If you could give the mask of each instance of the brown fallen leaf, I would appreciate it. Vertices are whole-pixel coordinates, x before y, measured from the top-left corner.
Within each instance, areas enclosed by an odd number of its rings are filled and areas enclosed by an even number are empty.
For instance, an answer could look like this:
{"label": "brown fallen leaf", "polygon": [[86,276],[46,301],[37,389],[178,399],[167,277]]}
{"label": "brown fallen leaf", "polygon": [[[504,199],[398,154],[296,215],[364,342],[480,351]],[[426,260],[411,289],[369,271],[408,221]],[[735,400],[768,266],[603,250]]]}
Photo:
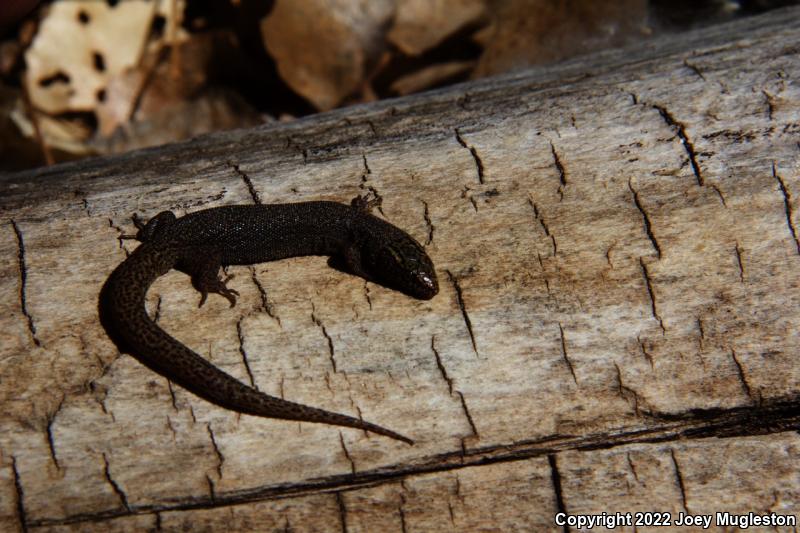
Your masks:
{"label": "brown fallen leaf", "polygon": [[137,64],[142,53],[156,4],[152,2],[121,2],[112,7],[106,2],[80,0],[68,2],[54,2],[25,56],[27,67],[24,79],[32,104],[36,109],[53,114],[71,111],[92,111],[100,100],[109,78]]}
{"label": "brown fallen leaf", "polygon": [[487,16],[486,0],[398,0],[396,16],[391,29],[386,38],[406,55],[416,56],[435,47],[450,36],[465,27],[480,24]]}
{"label": "brown fallen leaf", "polygon": [[122,124],[109,136],[95,138],[90,145],[100,153],[119,153],[139,148],[187,139],[205,133],[229,129],[249,127],[264,123],[268,118],[261,115],[248,104],[234,91],[214,88],[191,99],[174,101],[170,106],[162,108],[159,113],[149,114],[132,122]]}
{"label": "brown fallen leaf", "polygon": [[292,89],[306,99],[319,110],[327,110],[336,106],[361,86],[369,64],[378,60],[385,45],[383,32],[393,14],[394,2],[390,0],[309,0],[301,2],[290,0],[276,0],[273,10],[260,24],[265,46],[276,62],[279,74]]}
{"label": "brown fallen leaf", "polygon": [[398,95],[405,95],[442,85],[452,79],[461,76],[465,76],[475,65],[475,61],[463,61],[459,62],[452,62],[432,65],[395,80],[390,86],[390,91]]}
{"label": "brown fallen leaf", "polygon": [[[214,89],[210,79],[215,61],[223,61],[240,53],[235,35],[229,30],[222,29],[191,35],[179,45],[181,53],[175,55],[176,47],[154,48],[144,59],[140,68],[130,70],[116,77],[109,83],[107,101],[97,109],[100,125],[94,146],[103,151],[109,150],[115,152],[188,138],[204,132],[251,126],[263,122],[262,116],[236,93],[228,89]],[[107,142],[103,137],[110,137]]]}
{"label": "brown fallen leaf", "polygon": [[549,63],[584,52],[621,45],[649,34],[647,23],[647,0],[620,0],[612,2],[599,2],[595,0],[498,0],[495,4],[495,14],[491,33],[481,35],[485,41],[486,47],[473,74],[473,79],[537,64]]}

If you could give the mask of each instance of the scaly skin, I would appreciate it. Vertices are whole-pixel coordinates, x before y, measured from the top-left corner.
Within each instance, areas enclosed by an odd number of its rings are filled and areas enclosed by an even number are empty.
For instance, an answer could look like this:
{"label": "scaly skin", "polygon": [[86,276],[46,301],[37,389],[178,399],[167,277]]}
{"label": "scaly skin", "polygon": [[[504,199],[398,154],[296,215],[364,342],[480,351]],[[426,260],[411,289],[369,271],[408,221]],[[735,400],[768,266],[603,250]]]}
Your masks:
{"label": "scaly skin", "polygon": [[374,203],[356,197],[350,206],[333,202],[311,202],[271,205],[225,206],[192,213],[178,219],[170,212],[162,212],[140,228],[136,238],[143,243],[114,270],[101,290],[99,307],[101,322],[120,350],[131,354],[148,367],[198,396],[218,405],[241,413],[272,418],[322,423],[361,429],[413,444],[411,439],[380,426],[351,417],[291,402],[265,394],[240,382],[216,367],[166,333],[147,316],[144,303],[147,290],[158,277],[175,267],[189,273],[193,284],[201,293],[201,306],[209,293],[219,293],[235,305],[236,292],[228,288],[218,276],[221,265],[249,264],[302,255],[330,255],[332,266],[421,299],[430,299],[439,291],[433,264],[420,245],[405,232],[368,213]]}

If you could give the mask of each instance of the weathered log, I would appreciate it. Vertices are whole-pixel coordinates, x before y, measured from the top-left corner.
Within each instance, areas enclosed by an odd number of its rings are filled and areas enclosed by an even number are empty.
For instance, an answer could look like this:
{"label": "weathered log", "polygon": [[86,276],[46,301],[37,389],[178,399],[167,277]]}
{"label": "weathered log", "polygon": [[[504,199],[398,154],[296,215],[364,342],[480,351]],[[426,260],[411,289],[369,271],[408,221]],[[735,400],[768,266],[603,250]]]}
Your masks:
{"label": "weathered log", "polygon": [[[560,530],[555,514],[653,512],[706,514],[718,512],[797,515],[800,499],[800,237],[797,230],[800,189],[800,9],[794,8],[537,69],[392,101],[344,109],[289,123],[207,136],[189,142],[1,177],[0,288],[0,530],[236,529],[241,530]],[[241,298],[233,310],[219,297],[202,307],[186,276],[175,271],[160,279],[149,294],[151,311],[166,330],[231,374],[273,395],[366,418],[415,438],[414,447],[354,430],[240,416],[197,399],[116,350],[97,320],[97,294],[105,278],[136,244],[117,240],[131,229],[130,214],[152,215],[168,207],[180,213],[214,205],[323,199],[348,200],[366,188],[383,196],[383,215],[425,243],[438,268],[443,290],[432,301],[418,301],[328,268],[323,258],[304,258],[230,269]]]}

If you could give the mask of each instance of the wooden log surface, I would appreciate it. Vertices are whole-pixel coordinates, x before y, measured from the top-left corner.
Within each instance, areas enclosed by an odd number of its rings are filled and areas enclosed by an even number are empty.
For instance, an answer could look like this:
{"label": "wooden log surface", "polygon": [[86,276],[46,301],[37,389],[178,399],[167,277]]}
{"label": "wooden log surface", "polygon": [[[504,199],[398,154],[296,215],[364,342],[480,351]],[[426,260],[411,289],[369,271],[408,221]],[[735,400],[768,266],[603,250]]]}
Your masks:
{"label": "wooden log surface", "polygon": [[[517,531],[577,529],[554,523],[555,514],[635,513],[748,514],[800,515],[800,234],[800,9],[792,8],[542,68],[416,96],[344,109],[284,124],[210,135],[184,143],[0,177],[2,228],[0,232],[0,530],[49,531],[199,530],[384,531]],[[377,422],[416,439],[414,447],[354,430],[241,416],[201,401],[117,351],[97,321],[97,296],[104,279],[136,244],[118,238],[132,229],[130,214],[181,213],[217,205],[326,199],[347,201],[367,188],[383,197],[382,215],[424,242],[440,273],[441,293],[431,301],[418,301],[330,269],[323,258],[303,258],[229,269],[241,297],[235,309],[216,296],[200,310],[187,276],[174,271],[158,280],[147,297],[150,311],[164,329],[230,374],[268,393]]]}

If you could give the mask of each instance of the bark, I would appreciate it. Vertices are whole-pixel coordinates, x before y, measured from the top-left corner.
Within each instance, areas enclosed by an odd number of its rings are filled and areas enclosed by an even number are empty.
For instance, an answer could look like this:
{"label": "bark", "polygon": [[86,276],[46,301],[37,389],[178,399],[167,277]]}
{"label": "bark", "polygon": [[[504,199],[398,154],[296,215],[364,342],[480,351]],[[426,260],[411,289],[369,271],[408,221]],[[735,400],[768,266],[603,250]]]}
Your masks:
{"label": "bark", "polygon": [[[0,530],[279,529],[306,531],[577,529],[554,525],[555,513],[650,512],[706,514],[719,512],[797,515],[800,498],[800,334],[800,238],[797,231],[800,190],[800,10],[795,8],[529,71],[416,96],[335,111],[288,124],[211,135],[175,145],[2,177],[0,408]],[[136,244],[117,239],[132,230],[130,213],[184,212],[222,204],[351,198],[369,188],[383,197],[382,215],[425,243],[438,268],[442,290],[432,301],[420,302],[328,268],[323,258],[304,258],[230,269],[241,298],[234,310],[220,297],[200,309],[187,277],[175,271],[160,279],[149,294],[150,310],[162,327],[223,369],[266,392],[377,422],[417,439],[414,447],[354,430],[238,416],[193,397],[114,348],[97,321],[97,294],[106,276]]]}

